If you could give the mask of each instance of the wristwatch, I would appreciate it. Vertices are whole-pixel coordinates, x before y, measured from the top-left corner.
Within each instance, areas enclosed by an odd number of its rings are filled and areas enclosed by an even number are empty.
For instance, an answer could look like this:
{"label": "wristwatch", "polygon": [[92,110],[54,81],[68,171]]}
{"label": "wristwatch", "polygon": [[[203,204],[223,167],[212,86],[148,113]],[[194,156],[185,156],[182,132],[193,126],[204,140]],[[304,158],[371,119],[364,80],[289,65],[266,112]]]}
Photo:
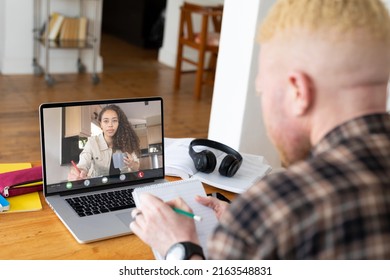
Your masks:
{"label": "wristwatch", "polygon": [[198,245],[191,242],[178,242],[180,243],[176,243],[169,248],[166,255],[165,259],[168,260],[188,260],[194,255],[199,255],[202,259],[206,259],[205,258],[202,247]]}

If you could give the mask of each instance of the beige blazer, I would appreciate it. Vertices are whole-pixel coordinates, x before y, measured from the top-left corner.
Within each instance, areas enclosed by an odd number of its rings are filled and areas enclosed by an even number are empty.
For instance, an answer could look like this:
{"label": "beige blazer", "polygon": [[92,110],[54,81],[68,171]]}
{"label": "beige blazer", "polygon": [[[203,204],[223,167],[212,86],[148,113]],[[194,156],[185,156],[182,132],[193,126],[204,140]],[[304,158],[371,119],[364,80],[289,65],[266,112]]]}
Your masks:
{"label": "beige blazer", "polygon": [[[113,151],[107,144],[102,133],[97,136],[93,136],[89,137],[87,142],[83,150],[80,154],[79,162],[77,165],[78,167],[88,171],[88,177],[92,177],[105,176],[109,175],[110,164]],[[131,168],[125,167],[127,168],[121,169],[121,173],[131,172]],[[139,159],[134,152],[131,155],[134,161],[139,162]]]}

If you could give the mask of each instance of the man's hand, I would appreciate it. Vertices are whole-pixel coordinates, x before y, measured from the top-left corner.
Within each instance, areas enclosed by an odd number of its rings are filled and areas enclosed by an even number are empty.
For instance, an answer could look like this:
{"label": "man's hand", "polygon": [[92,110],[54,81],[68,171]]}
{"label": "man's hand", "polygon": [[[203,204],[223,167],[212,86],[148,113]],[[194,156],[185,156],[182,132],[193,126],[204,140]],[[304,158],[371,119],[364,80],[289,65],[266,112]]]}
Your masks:
{"label": "man's hand", "polygon": [[134,219],[130,224],[131,230],[141,239],[151,247],[159,252],[163,256],[165,256],[168,249],[174,244],[178,242],[188,241],[199,244],[199,241],[196,232],[194,220],[188,217],[179,214],[173,211],[172,207],[176,207],[185,211],[192,212],[192,211],[184,201],[183,199],[179,198],[169,202],[165,203],[158,198],[148,193],[145,193],[140,196],[141,206],[133,210],[132,215]]}
{"label": "man's hand", "polygon": [[230,204],[226,202],[218,199],[214,197],[208,197],[196,196],[195,199],[197,202],[212,209],[215,213],[218,220],[220,220],[220,219],[222,215],[228,207],[229,205]]}

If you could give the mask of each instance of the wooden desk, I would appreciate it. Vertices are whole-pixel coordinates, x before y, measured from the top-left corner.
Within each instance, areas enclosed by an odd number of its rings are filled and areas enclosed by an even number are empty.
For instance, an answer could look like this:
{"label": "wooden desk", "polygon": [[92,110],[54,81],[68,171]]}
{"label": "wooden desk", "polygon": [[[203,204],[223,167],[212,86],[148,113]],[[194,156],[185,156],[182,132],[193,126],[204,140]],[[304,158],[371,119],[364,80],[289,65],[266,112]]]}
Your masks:
{"label": "wooden desk", "polygon": [[[144,243],[135,235],[129,235],[101,241],[85,244],[79,244],[47,204],[44,199],[42,192],[40,194],[43,209],[40,211],[32,212],[0,214],[0,259],[11,259],[15,260],[28,259],[48,260],[55,259],[72,259],[76,260],[87,259],[154,259],[154,256],[149,246]],[[223,193],[228,198],[233,198],[234,194],[204,184],[206,193],[210,193],[216,191]],[[167,178],[170,180],[175,180],[175,178]]]}

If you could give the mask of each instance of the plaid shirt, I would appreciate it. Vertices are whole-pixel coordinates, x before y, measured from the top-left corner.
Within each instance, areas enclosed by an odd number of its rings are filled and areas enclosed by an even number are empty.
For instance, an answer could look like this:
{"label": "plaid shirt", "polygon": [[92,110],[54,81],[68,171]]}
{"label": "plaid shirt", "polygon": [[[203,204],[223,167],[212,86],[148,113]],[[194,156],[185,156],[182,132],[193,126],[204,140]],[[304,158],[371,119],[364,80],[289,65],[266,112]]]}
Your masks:
{"label": "plaid shirt", "polygon": [[294,165],[284,172],[270,175],[237,198],[222,218],[209,243],[209,257],[216,259],[390,259],[390,114],[377,114],[362,117],[349,121],[335,128],[314,147],[310,158]]}

